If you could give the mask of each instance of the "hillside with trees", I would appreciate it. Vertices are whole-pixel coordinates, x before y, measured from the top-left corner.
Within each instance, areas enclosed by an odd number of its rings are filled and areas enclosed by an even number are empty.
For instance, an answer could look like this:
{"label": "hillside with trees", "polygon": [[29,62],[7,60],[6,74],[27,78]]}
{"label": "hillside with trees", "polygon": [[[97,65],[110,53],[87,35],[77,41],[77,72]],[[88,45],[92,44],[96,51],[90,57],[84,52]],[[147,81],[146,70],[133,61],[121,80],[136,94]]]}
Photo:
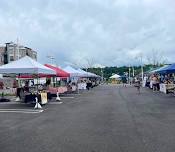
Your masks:
{"label": "hillside with trees", "polygon": [[[121,67],[113,67],[97,68],[88,68],[87,71],[90,72],[97,74],[97,75],[102,76],[103,73],[103,77],[107,79],[112,75],[114,74],[118,74],[122,76],[127,75],[129,72],[129,68],[130,70],[131,75],[132,77],[134,73],[134,75],[139,75],[137,74],[141,73],[141,66],[134,66],[132,67],[125,66]],[[150,64],[148,65],[144,65],[143,68],[144,72],[148,71],[157,67],[162,66],[160,65],[154,65]]]}

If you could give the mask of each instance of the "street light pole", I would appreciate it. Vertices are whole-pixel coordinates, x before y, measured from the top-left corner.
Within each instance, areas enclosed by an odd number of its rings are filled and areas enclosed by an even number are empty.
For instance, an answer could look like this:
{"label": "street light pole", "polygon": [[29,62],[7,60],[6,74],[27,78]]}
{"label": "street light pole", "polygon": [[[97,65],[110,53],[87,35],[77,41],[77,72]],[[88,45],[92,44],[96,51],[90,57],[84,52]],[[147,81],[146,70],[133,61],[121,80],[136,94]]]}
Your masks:
{"label": "street light pole", "polygon": [[142,61],[143,56],[141,52],[140,54],[135,58],[139,60],[141,68],[141,76],[143,78],[141,78],[143,82],[144,77],[143,79],[144,75],[143,64],[143,59]]}
{"label": "street light pole", "polygon": [[142,57],[142,53],[141,56],[141,67],[142,79],[142,83],[144,78],[142,77],[144,77],[143,72],[144,72],[143,69],[143,64]]}
{"label": "street light pole", "polygon": [[132,68],[133,72],[132,70],[133,74],[132,72],[134,78],[135,74],[134,65]]}
{"label": "street light pole", "polygon": [[104,78],[103,77],[103,70],[101,66],[101,73],[102,81],[102,83]]}
{"label": "street light pole", "polygon": [[131,71],[130,66],[129,64],[129,81],[128,81],[130,85],[131,74]]}
{"label": "street light pole", "polygon": [[52,65],[54,64],[53,60],[56,59],[52,56],[48,55],[47,57],[49,58]]}

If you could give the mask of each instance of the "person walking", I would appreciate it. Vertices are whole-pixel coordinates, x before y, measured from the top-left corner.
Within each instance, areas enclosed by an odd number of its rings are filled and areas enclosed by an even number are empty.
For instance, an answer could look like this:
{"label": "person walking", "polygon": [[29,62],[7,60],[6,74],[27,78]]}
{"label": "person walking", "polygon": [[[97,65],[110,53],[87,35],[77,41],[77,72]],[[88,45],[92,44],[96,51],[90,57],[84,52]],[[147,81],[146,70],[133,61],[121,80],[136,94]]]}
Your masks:
{"label": "person walking", "polygon": [[140,91],[141,83],[139,78],[136,78],[135,82],[135,86],[137,90],[137,91],[140,95]]}

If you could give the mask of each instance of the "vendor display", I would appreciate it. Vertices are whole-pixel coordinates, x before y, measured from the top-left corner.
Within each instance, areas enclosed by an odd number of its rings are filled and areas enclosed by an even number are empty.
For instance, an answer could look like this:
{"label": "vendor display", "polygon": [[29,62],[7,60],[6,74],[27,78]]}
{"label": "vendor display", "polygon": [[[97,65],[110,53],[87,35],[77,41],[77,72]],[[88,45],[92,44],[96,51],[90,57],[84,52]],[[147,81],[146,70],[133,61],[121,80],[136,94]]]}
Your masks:
{"label": "vendor display", "polygon": [[[56,74],[55,71],[52,70],[39,63],[31,58],[27,56],[24,57],[18,60],[11,62],[0,67],[0,73],[3,74],[36,74],[38,76],[40,74],[45,74],[54,75]],[[26,88],[28,87],[24,85],[24,86],[21,87],[24,89],[24,95],[25,93],[26,92],[30,92],[30,88]],[[36,98],[36,104],[37,106],[34,107],[39,108],[41,108],[41,106],[38,106],[39,105],[37,101],[38,101],[37,96]],[[39,92],[38,88],[38,86],[36,91],[38,95]],[[20,94],[20,96],[23,96],[23,94]]]}
{"label": "vendor display", "polygon": [[[53,94],[57,96],[59,95],[57,94],[64,93],[70,91],[70,92],[74,92],[82,88],[84,88],[83,89],[92,87],[96,85],[96,80],[89,80],[89,82],[78,84],[78,80],[83,77],[93,78],[95,79],[99,78],[98,76],[89,72],[86,72],[80,69],[78,70],[69,67],[65,71],[55,66],[50,65],[46,64],[45,66],[41,64],[27,56],[24,57],[20,59],[9,63],[0,67],[0,73],[3,74],[8,74],[13,75],[14,81],[13,79],[12,83],[14,87],[8,88],[9,90],[14,92],[15,93],[17,97],[15,101],[22,101],[26,103],[36,103],[36,108],[40,108],[42,106],[38,106],[39,103],[43,104],[47,103],[49,99],[51,99]],[[4,83],[0,83],[0,87],[4,92],[6,88],[4,88]],[[67,82],[71,81],[71,83]],[[15,84],[14,82],[15,79]]]}

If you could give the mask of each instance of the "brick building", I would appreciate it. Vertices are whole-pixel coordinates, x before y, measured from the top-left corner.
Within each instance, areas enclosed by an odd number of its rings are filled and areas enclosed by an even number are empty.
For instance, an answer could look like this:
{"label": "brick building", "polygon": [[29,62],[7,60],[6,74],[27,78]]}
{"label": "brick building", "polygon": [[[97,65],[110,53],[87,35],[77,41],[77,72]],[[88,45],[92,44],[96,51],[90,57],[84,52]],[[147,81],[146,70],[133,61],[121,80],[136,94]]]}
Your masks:
{"label": "brick building", "polygon": [[18,45],[12,42],[8,43],[7,42],[5,46],[0,47],[0,65],[6,64],[12,61],[18,60],[19,59],[27,55],[31,57],[32,59],[37,60],[37,52],[33,50],[30,48],[20,45]]}

